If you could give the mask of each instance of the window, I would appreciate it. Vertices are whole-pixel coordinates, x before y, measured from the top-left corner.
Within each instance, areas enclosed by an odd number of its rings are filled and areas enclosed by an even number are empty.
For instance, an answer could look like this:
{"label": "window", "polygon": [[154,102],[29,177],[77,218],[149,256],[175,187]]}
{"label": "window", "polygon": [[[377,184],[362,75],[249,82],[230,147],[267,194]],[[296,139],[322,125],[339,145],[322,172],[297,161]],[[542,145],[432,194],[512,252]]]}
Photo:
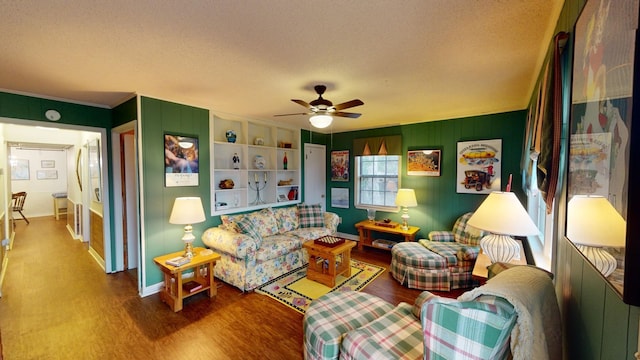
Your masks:
{"label": "window", "polygon": [[400,163],[400,156],[394,155],[390,155],[384,156],[379,155],[375,156],[356,156],[355,159],[355,206],[359,208],[373,208],[388,211],[396,211],[395,199],[397,191],[399,187]]}

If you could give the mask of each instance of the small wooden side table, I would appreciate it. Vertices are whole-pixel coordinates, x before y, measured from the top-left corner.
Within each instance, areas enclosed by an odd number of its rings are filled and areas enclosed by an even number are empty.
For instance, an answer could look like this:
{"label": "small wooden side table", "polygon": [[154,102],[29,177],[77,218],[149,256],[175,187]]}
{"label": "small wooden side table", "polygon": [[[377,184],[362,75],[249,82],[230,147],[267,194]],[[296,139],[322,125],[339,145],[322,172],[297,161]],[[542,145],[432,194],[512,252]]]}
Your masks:
{"label": "small wooden side table", "polygon": [[[350,254],[351,250],[357,244],[353,241],[349,240],[345,240],[345,242],[339,245],[333,247],[317,244],[313,241],[308,241],[303,244],[303,248],[307,249],[309,256],[309,263],[307,271],[307,279],[316,281],[330,287],[334,287],[337,276],[343,274],[347,277],[351,276]],[[341,256],[341,262],[337,264],[336,259]]]}
{"label": "small wooden side table", "polygon": [[[482,283],[486,281],[488,277],[488,268],[491,264],[489,257],[480,250],[473,269],[472,273],[472,277]],[[522,242],[520,240],[516,240],[520,246],[520,259],[513,259],[509,262],[513,264],[523,265],[527,265],[527,262]]]}
{"label": "small wooden side table", "polygon": [[[184,251],[177,252],[157,257],[153,259],[163,273],[164,277],[164,286],[160,293],[160,297],[162,301],[168,304],[171,309],[175,312],[181,311],[183,307],[183,299],[201,292],[207,291],[210,298],[216,297],[217,293],[217,288],[214,281],[214,268],[216,261],[220,260],[220,255],[214,252],[208,255],[201,255],[200,253],[204,248],[198,247],[193,249],[194,255],[190,262],[178,267],[166,264],[166,260],[183,255]],[[190,279],[201,284],[202,288],[189,293],[183,289],[183,282],[182,273],[190,269],[194,269],[194,278]]]}
{"label": "small wooden side table", "polygon": [[416,233],[421,229],[415,226],[409,226],[408,230],[403,230],[402,225],[398,224],[393,227],[389,227],[376,225],[375,221],[364,220],[354,225],[358,229],[359,235],[358,249],[362,250],[364,246],[380,248],[373,245],[372,231],[373,232],[392,234],[402,236],[405,242],[414,241]]}

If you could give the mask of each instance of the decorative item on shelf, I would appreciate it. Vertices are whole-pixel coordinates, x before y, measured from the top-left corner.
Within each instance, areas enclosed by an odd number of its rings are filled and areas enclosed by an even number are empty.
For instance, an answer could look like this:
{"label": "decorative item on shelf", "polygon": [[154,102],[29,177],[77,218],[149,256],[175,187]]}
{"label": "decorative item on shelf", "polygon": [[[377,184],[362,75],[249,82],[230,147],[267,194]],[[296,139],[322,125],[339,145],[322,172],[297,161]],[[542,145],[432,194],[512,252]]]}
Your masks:
{"label": "decorative item on shelf", "polygon": [[417,202],[414,190],[412,189],[404,189],[400,188],[402,189],[398,189],[397,195],[395,200],[395,204],[403,208],[403,213],[401,217],[403,221],[402,229],[406,231],[409,229],[408,221],[409,217],[408,212],[408,207],[417,207]]}
{"label": "decorative item on shelf", "polygon": [[220,181],[219,186],[220,189],[233,189],[235,185],[233,180],[231,179],[225,179]]}
{"label": "decorative item on shelf", "polygon": [[378,226],[389,228],[394,228],[398,226],[400,224],[391,221],[390,219],[383,219],[382,221],[378,221],[374,223],[377,227]]}
{"label": "decorative item on shelf", "polygon": [[278,186],[284,186],[291,185],[293,183],[293,179],[288,179],[290,180],[281,180],[278,182]]}
{"label": "decorative item on shelf", "polygon": [[501,262],[510,262],[513,258],[518,259],[520,252],[519,244],[510,236],[525,236],[538,234],[538,229],[529,216],[513,192],[505,192],[493,191],[487,197],[467,222],[468,225],[490,233],[482,238],[480,244],[482,251],[488,256],[492,263]]}
{"label": "decorative item on shelf", "polygon": [[263,146],[264,144],[264,139],[261,137],[256,137],[254,140],[254,145],[256,145]]}
{"label": "decorative item on shelf", "polygon": [[224,210],[229,208],[229,207],[228,203],[220,201],[221,202],[216,202],[216,210]]}
{"label": "decorative item on shelf", "polygon": [[240,169],[240,158],[237,153],[234,153],[233,158],[232,156],[233,169]]}
{"label": "decorative item on shelf", "polygon": [[265,167],[266,163],[266,162],[265,158],[261,155],[256,155],[254,159],[254,164],[255,168],[259,169],[263,169]]}
{"label": "decorative item on shelf", "polygon": [[200,197],[179,197],[175,199],[169,221],[172,224],[179,224],[184,225],[184,233],[182,240],[185,244],[185,251],[184,256],[190,259],[193,257],[193,249],[192,244],[195,239],[195,237],[192,232],[192,224],[202,222],[206,220],[204,211]]}
{"label": "decorative item on shelf", "polygon": [[567,222],[567,236],[594,266],[606,277],[615,271],[618,261],[604,249],[605,247],[618,248],[625,247],[626,235],[626,222],[609,201],[602,196],[574,195],[568,203]]}
{"label": "decorative item on shelf", "polygon": [[288,153],[284,152],[283,163],[283,169],[286,170],[288,169],[288,163],[287,154]]}
{"label": "decorative item on shelf", "polygon": [[288,199],[291,200],[297,200],[298,198],[298,187],[296,186],[294,186],[289,190],[288,195]]}
{"label": "decorative item on shelf", "polygon": [[258,173],[254,173],[254,177],[253,186],[251,181],[248,182],[249,188],[255,191],[256,191],[256,196],[255,201],[251,203],[254,205],[261,204],[265,204],[265,202],[261,197],[261,191],[264,190],[268,181],[268,177],[267,172],[263,172],[264,178],[263,182],[259,178],[259,177]]}
{"label": "decorative item on shelf", "polygon": [[235,143],[236,141],[236,132],[233,130],[227,130],[225,134],[226,138],[229,143]]}
{"label": "decorative item on shelf", "polygon": [[292,148],[292,143],[290,142],[281,141],[280,143],[280,147],[283,148]]}

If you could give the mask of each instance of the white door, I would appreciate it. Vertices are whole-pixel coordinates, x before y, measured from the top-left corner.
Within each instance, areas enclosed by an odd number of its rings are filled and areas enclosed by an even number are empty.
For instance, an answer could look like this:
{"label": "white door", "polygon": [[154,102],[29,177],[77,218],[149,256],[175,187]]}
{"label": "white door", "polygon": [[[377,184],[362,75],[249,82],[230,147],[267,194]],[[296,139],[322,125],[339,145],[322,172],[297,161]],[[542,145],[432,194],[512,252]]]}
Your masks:
{"label": "white door", "polygon": [[326,209],[326,147],[322,145],[304,143],[304,148],[304,202],[307,204],[321,204],[323,211]]}

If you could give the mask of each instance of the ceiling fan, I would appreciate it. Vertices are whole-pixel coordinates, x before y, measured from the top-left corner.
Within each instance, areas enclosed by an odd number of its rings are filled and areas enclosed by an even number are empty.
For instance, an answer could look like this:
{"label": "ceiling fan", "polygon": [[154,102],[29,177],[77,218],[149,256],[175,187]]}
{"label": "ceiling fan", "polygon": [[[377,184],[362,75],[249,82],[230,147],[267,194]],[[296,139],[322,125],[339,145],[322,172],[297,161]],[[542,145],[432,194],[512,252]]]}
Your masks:
{"label": "ceiling fan", "polygon": [[319,96],[319,98],[308,103],[305,101],[296,99],[292,99],[292,101],[308,109],[309,112],[274,115],[277,116],[305,115],[312,115],[310,121],[314,127],[323,128],[329,126],[333,120],[333,116],[353,118],[357,118],[362,115],[358,113],[340,111],[349,108],[359,106],[364,104],[361,100],[356,99],[335,105],[330,101],[322,97],[322,96],[326,90],[326,85],[317,85],[313,87]]}

